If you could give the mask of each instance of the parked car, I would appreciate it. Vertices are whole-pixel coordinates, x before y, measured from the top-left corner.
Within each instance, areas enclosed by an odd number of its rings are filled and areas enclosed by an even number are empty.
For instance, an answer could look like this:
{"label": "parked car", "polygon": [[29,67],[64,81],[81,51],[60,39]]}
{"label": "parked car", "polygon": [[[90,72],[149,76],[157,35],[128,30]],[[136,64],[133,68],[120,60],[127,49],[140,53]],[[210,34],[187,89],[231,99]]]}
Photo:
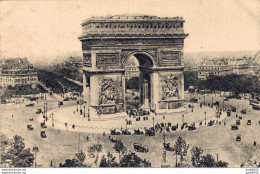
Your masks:
{"label": "parked car", "polygon": [[33,125],[27,125],[27,129],[29,130],[33,130],[35,129],[31,126]]}
{"label": "parked car", "polygon": [[236,108],[234,107],[233,106],[231,110],[233,111],[231,112],[236,112]]}
{"label": "parked car", "polygon": [[132,145],[134,146],[134,150],[137,152],[141,152],[146,153],[149,151],[148,148],[143,147],[141,144],[135,143]]}
{"label": "parked car", "polygon": [[224,101],[229,101],[229,99],[227,98],[225,98]]}
{"label": "parked car", "polygon": [[247,125],[251,125],[251,120],[248,120],[247,123]]}
{"label": "parked car", "polygon": [[145,128],[145,136],[155,136],[155,130],[152,128],[148,128],[150,129]]}
{"label": "parked car", "polygon": [[34,103],[29,103],[31,104],[27,104],[26,107],[33,107],[34,105]]}
{"label": "parked car", "polygon": [[173,151],[173,149],[174,148],[170,147],[170,143],[163,143],[164,149],[167,151]]}
{"label": "parked car", "polygon": [[229,110],[227,110],[227,116],[231,116],[231,111]]}
{"label": "parked car", "polygon": [[236,125],[231,125],[231,130],[238,130],[240,128]]}
{"label": "parked car", "polygon": [[131,135],[131,131],[130,133],[127,129],[122,129],[121,132],[122,130],[122,135]]}
{"label": "parked car", "polygon": [[38,114],[42,113],[42,110],[40,109],[39,108],[36,112],[36,114]]}
{"label": "parked car", "polygon": [[29,119],[29,121],[33,121],[34,120],[31,116]]}
{"label": "parked car", "polygon": [[115,138],[111,138],[109,135],[109,139],[111,143],[117,143],[118,140]]}
{"label": "parked car", "polygon": [[111,130],[110,129],[111,135],[120,135],[120,132],[115,129]]}
{"label": "parked car", "polygon": [[240,120],[236,120],[236,125],[240,125],[241,124]]}
{"label": "parked car", "polygon": [[242,116],[239,116],[239,119],[242,120]]}
{"label": "parked car", "polygon": [[208,126],[212,126],[214,124],[215,120],[211,120],[208,122]]}
{"label": "parked car", "polygon": [[215,101],[217,102],[213,103],[213,105],[218,105],[219,107],[219,101]]}
{"label": "parked car", "polygon": [[194,103],[198,103],[198,99],[194,98],[192,98],[191,97],[190,102]]}
{"label": "parked car", "polygon": [[241,140],[241,135],[237,135],[236,137],[236,141],[240,142]]}
{"label": "parked car", "polygon": [[41,135],[42,138],[46,138],[47,137],[45,133],[45,131],[41,131],[40,135]]}
{"label": "parked car", "polygon": [[196,130],[195,123],[191,124],[189,127],[188,125],[188,129],[189,131]]}
{"label": "parked car", "polygon": [[242,110],[241,111],[242,114],[246,114],[246,112],[247,114],[246,109]]}
{"label": "parked car", "polygon": [[40,123],[41,127],[42,128],[47,128],[47,125],[43,122]]}
{"label": "parked car", "polygon": [[143,135],[145,133],[142,131],[139,130],[141,129],[136,129],[138,130],[134,130],[134,135]]}

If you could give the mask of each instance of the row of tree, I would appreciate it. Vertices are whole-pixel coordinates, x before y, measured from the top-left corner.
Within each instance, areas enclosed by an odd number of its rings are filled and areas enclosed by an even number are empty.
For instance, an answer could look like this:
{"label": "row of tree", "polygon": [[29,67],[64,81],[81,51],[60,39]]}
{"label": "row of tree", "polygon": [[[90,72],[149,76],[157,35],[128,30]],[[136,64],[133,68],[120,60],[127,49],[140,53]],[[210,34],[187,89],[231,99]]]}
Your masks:
{"label": "row of tree", "polygon": [[200,90],[208,89],[214,91],[228,91],[236,93],[253,93],[260,94],[260,81],[258,77],[257,76],[241,75],[234,74],[223,76],[215,76],[213,75],[208,77],[207,80],[200,80],[199,81],[197,72],[191,72],[188,71],[184,72],[184,86],[186,91],[190,87],[188,86],[193,86]]}

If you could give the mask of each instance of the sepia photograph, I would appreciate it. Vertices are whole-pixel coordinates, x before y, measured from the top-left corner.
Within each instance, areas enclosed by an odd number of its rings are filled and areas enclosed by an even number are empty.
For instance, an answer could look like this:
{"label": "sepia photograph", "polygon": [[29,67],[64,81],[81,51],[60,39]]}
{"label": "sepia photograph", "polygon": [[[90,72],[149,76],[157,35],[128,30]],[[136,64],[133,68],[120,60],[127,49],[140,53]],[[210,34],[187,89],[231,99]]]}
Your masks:
{"label": "sepia photograph", "polygon": [[[206,173],[222,168],[238,170],[243,173],[258,174],[260,163],[260,0],[94,0],[55,0],[53,1],[0,1],[0,128],[1,156],[0,165],[2,174],[38,173],[48,168],[52,172],[56,173],[65,168],[73,168],[75,173],[84,173],[105,168],[121,168],[120,172],[127,172],[125,168],[169,168],[166,172],[178,172],[191,168],[190,173],[202,173],[203,169],[214,168]],[[75,172],[77,168],[82,168],[82,172]],[[65,172],[72,173],[73,169]]]}

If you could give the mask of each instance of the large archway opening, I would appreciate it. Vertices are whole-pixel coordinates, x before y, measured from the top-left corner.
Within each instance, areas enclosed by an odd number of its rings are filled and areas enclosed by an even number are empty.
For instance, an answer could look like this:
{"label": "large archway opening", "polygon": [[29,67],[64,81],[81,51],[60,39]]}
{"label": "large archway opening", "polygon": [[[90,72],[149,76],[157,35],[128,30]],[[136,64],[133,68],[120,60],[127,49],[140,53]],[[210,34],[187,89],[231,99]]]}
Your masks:
{"label": "large archway opening", "polygon": [[151,79],[151,75],[153,64],[151,58],[144,54],[133,54],[127,58],[124,65],[125,71],[125,100],[126,108],[127,110],[132,109],[137,109],[141,108],[144,109],[149,110],[151,106],[152,97],[151,86],[152,84]]}

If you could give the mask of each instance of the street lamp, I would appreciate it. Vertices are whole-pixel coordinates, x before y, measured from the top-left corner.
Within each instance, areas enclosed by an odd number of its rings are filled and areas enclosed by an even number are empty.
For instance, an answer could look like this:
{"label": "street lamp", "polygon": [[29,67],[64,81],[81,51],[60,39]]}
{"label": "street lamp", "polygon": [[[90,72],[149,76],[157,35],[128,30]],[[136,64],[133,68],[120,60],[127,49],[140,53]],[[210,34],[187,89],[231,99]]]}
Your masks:
{"label": "street lamp", "polygon": [[212,98],[212,108],[213,106],[213,96]]}
{"label": "street lamp", "polygon": [[37,165],[36,161],[37,155],[37,154],[39,151],[38,147],[36,146],[34,146],[33,149],[34,154],[35,158],[35,169]]}
{"label": "street lamp", "polygon": [[127,129],[127,119],[125,119],[126,123],[126,131]]}
{"label": "street lamp", "polygon": [[52,127],[54,127],[54,114],[52,114]]}
{"label": "street lamp", "polygon": [[90,121],[90,119],[89,108],[88,109],[88,121]]}
{"label": "street lamp", "polygon": [[184,115],[182,115],[182,124],[184,124]]}
{"label": "street lamp", "polygon": [[155,130],[154,125],[154,116],[153,119],[153,127]]}
{"label": "street lamp", "polygon": [[205,93],[204,95],[204,107],[205,105]]}
{"label": "street lamp", "polygon": [[84,110],[84,118],[85,116],[85,105],[83,106]]}
{"label": "street lamp", "polygon": [[206,112],[204,112],[205,116],[205,126],[206,124]]}
{"label": "street lamp", "polygon": [[224,110],[224,99],[223,101],[223,112]]}

